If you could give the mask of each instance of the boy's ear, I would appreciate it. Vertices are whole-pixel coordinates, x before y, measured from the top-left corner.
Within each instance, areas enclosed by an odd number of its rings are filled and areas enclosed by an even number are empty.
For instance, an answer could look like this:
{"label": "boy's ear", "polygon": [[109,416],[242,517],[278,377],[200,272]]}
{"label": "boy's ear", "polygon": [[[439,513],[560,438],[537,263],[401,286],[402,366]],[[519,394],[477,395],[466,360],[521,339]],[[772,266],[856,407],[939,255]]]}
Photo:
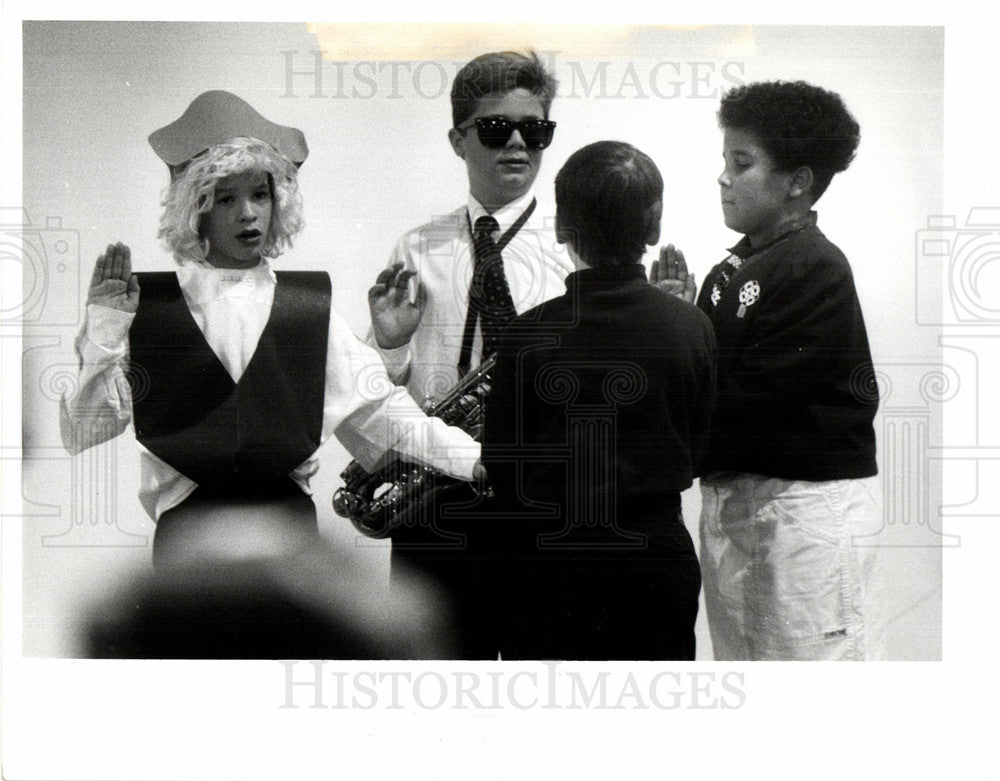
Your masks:
{"label": "boy's ear", "polygon": [[563,244],[572,243],[573,231],[567,231],[564,226],[557,206],[557,209],[555,219],[555,224],[556,240],[558,244]]}
{"label": "boy's ear", "polygon": [[555,221],[556,242],[560,244],[567,245],[567,247],[572,248],[575,252],[579,252],[579,235],[578,230],[574,227],[566,225],[564,220],[561,217],[557,206]]}
{"label": "boy's ear", "polygon": [[814,177],[812,170],[807,166],[799,166],[792,174],[789,184],[789,193],[791,197],[797,198],[804,194],[808,194],[812,188]]}
{"label": "boy's ear", "polygon": [[464,160],[465,158],[465,138],[463,134],[455,128],[451,128],[448,132],[448,139],[456,155]]}
{"label": "boy's ear", "polygon": [[656,201],[647,211],[646,219],[648,227],[645,244],[651,246],[656,245],[659,241],[661,232],[662,210],[662,201]]}

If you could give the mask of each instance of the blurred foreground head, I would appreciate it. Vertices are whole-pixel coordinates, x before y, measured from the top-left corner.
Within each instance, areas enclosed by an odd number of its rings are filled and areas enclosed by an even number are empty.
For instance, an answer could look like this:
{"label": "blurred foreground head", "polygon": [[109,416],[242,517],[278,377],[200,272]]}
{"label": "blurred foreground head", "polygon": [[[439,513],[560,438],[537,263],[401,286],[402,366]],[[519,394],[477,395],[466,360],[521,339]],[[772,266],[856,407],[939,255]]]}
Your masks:
{"label": "blurred foreground head", "polygon": [[278,659],[380,659],[441,658],[437,617],[431,611],[437,600],[417,582],[388,594],[372,586],[370,574],[360,569],[350,556],[318,541],[312,549],[289,555],[241,559],[203,559],[138,575],[95,608],[85,622],[84,655],[95,658]]}

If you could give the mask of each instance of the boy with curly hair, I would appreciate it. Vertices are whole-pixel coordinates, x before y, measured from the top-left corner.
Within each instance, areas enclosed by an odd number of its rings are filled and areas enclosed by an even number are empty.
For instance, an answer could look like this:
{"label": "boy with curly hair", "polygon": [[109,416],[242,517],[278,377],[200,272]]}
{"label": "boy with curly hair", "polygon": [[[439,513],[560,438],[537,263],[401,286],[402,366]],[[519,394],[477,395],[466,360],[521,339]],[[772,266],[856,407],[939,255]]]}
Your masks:
{"label": "boy with curly hair", "polygon": [[[778,81],[744,85],[725,94],[717,116],[723,132],[724,169],[718,178],[725,225],[744,234],[725,260],[710,270],[696,303],[712,320],[719,348],[718,392],[708,452],[702,468],[701,561],[709,623],[716,659],[879,659],[885,654],[878,549],[863,542],[881,527],[873,421],[879,400],[864,320],[847,257],[818,229],[814,205],[835,176],[852,163],[861,130],[837,94],[807,83]],[[657,272],[679,288],[685,279],[689,300],[695,290],[681,257],[665,255]]]}

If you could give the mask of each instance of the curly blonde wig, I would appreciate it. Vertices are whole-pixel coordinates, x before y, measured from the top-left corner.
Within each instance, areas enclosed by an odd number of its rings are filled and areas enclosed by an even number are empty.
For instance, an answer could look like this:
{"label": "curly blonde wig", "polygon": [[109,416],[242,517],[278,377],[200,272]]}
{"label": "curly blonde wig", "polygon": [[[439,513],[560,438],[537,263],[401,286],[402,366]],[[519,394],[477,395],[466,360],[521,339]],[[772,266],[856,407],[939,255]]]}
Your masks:
{"label": "curly blonde wig", "polygon": [[164,210],[160,220],[158,235],[172,251],[176,260],[189,260],[205,262],[209,251],[208,240],[202,236],[201,224],[204,216],[213,208],[215,188],[219,180],[251,169],[267,172],[273,201],[271,222],[262,253],[264,257],[275,258],[292,245],[292,237],[302,228],[302,199],[298,189],[296,166],[269,144],[253,138],[235,138],[210,148],[181,167],[172,171],[172,180],[163,198]]}

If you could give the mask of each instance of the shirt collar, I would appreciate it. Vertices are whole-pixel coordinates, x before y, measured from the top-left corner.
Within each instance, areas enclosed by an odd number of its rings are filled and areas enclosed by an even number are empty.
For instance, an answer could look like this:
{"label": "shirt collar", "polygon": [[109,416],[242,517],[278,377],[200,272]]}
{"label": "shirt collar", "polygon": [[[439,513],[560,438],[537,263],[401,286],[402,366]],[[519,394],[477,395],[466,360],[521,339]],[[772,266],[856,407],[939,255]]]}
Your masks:
{"label": "shirt collar", "polygon": [[607,288],[615,288],[627,283],[639,281],[646,284],[647,278],[645,268],[642,263],[631,263],[626,265],[594,267],[583,268],[573,272],[566,277],[565,283],[568,291]]}
{"label": "shirt collar", "polygon": [[783,239],[805,228],[815,226],[817,221],[817,211],[810,211],[807,215],[781,227],[777,233],[758,246],[752,246],[748,236],[743,236],[739,242],[727,250],[732,254],[740,258],[745,259],[764,250],[769,248]]}
{"label": "shirt collar", "polygon": [[529,206],[534,196],[533,192],[528,192],[524,196],[501,207],[490,215],[475,197],[470,194],[468,201],[468,212],[470,223],[473,227],[481,216],[492,216],[497,222],[499,226],[499,231],[502,235],[511,227]]}
{"label": "shirt collar", "polygon": [[197,305],[224,298],[254,298],[267,295],[276,282],[276,277],[267,260],[263,258],[259,264],[249,269],[226,269],[216,268],[204,262],[181,259],[177,271],[179,284],[189,303]]}

